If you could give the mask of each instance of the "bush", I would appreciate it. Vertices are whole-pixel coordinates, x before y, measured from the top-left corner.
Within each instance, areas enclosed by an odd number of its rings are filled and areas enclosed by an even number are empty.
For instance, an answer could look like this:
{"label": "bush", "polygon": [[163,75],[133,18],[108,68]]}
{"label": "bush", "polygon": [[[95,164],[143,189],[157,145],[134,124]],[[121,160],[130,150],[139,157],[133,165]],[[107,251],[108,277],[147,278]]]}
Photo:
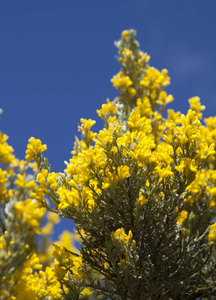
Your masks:
{"label": "bush", "polygon": [[[81,140],[76,137],[71,159],[66,165],[65,173],[52,173],[48,161],[42,154],[47,148],[38,139],[30,138],[26,155],[26,162],[19,162],[14,158],[3,134],[1,139],[6,155],[0,153],[2,166],[0,175],[2,207],[0,253],[2,281],[1,286],[1,299],[26,299],[159,299],[213,299],[216,294],[215,252],[216,230],[216,170],[215,157],[216,117],[211,117],[202,121],[202,112],[205,108],[198,97],[189,99],[190,108],[185,115],[165,107],[173,100],[173,96],[168,94],[163,89],[171,83],[166,68],[161,71],[149,66],[149,55],[139,50],[139,43],[135,40],[136,32],[132,30],[125,30],[115,44],[118,49],[118,60],[121,65],[121,71],[110,80],[120,94],[112,101],[108,100],[97,112],[104,122],[104,127],[96,134],[90,128],[95,124],[94,120],[81,119],[81,125],[77,128],[81,133]],[[75,239],[79,239],[81,243],[79,252],[72,244],[70,233],[65,233],[61,241],[53,246],[54,262],[48,252],[36,244],[36,234],[46,236],[40,228],[39,221],[45,213],[45,208],[53,214],[75,221],[76,231]],[[26,175],[26,169],[29,165],[37,174],[36,182]],[[50,224],[55,223],[54,217],[50,217]],[[5,269],[10,271],[5,275]]]}

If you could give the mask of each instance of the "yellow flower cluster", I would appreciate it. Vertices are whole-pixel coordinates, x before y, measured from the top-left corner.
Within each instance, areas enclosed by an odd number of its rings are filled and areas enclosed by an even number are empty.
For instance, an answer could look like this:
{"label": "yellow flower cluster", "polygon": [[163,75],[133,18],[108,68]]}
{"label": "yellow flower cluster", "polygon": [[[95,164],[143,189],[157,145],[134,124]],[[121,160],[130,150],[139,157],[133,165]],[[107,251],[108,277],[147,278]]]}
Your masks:
{"label": "yellow flower cluster", "polygon": [[[203,163],[214,160],[215,151],[213,143],[209,144],[203,137],[203,126],[199,120],[196,111],[189,109],[187,115],[182,115],[175,119],[173,110],[169,112],[168,119],[164,121],[164,127],[168,128],[165,132],[162,141],[155,143],[155,137],[153,131],[151,119],[141,115],[137,106],[131,112],[126,122],[121,126],[115,116],[107,118],[107,128],[102,129],[93,139],[95,146],[87,146],[82,139],[84,147],[80,148],[80,152],[72,157],[65,171],[65,175],[51,173],[47,170],[42,169],[38,175],[37,180],[40,184],[37,194],[42,193],[38,196],[35,192],[35,196],[42,204],[44,195],[51,191],[53,203],[61,210],[77,208],[86,212],[96,209],[98,201],[97,199],[103,195],[103,190],[110,189],[114,189],[124,184],[125,180],[130,177],[133,171],[130,167],[131,164],[135,165],[144,169],[149,168],[152,172],[152,176],[158,177],[158,184],[162,187],[166,179],[174,184],[173,177],[179,173],[183,175],[188,185],[190,184],[190,176],[197,173],[201,167]],[[82,119],[82,125],[79,130],[88,131],[96,121]],[[141,191],[143,187],[141,185],[137,198],[140,207],[147,203],[148,199],[144,196]],[[114,109],[108,110],[107,106],[103,105],[100,111],[101,116],[112,114]],[[183,215],[179,215],[176,222],[182,225],[184,220]],[[116,166],[110,164],[116,161]],[[126,130],[122,130],[125,125]],[[183,210],[185,216],[187,212]]]}
{"label": "yellow flower cluster", "polygon": [[8,146],[7,139],[8,141],[8,136],[3,133],[0,132],[0,163],[4,164],[8,164],[12,162],[15,158],[13,154],[13,149],[9,144]]}
{"label": "yellow flower cluster", "polygon": [[[121,257],[121,253],[123,250],[123,255],[120,259],[120,261],[118,264],[119,267],[129,264],[130,258],[131,258],[131,254],[132,252],[135,248],[136,243],[135,240],[132,240],[133,235],[130,229],[128,233],[129,234],[126,234],[124,228],[120,228],[116,230],[117,231],[111,233],[111,238],[113,242],[113,243],[117,248],[118,250],[118,244],[120,244],[119,253]],[[110,266],[107,264],[105,264],[105,268],[108,269],[109,269]]]}
{"label": "yellow flower cluster", "polygon": [[[16,159],[13,153],[12,147],[7,144],[8,137],[4,134],[0,133],[0,193],[1,209],[0,244],[0,299],[5,300],[9,299],[14,300],[28,299],[34,300],[38,300],[44,297],[51,297],[48,299],[59,299],[61,295],[60,283],[58,282],[54,272],[49,266],[42,271],[42,265],[39,260],[39,256],[47,256],[43,261],[47,264],[50,259],[49,255],[41,252],[38,257],[35,252],[35,241],[38,234],[48,235],[51,231],[54,223],[58,223],[58,219],[48,214],[48,222],[45,228],[41,229],[41,222],[45,215],[45,208],[40,206],[37,201],[33,198],[32,194],[37,193],[38,187],[35,181],[35,172],[38,168],[36,163],[28,163],[25,161]],[[46,148],[40,141],[32,138],[30,140],[31,144],[27,151],[27,160],[35,159],[39,157]],[[49,175],[48,185],[52,187],[52,174]],[[43,242],[46,243],[45,237]]]}
{"label": "yellow flower cluster", "polygon": [[[67,286],[71,284],[71,279],[76,284],[85,280],[86,276],[82,269],[82,256],[79,252],[75,245],[75,241],[79,241],[79,236],[68,231],[63,231],[60,237],[60,240],[56,242],[53,246],[53,252],[54,258],[53,269],[58,280],[62,285],[65,292],[69,292]],[[91,294],[90,290],[86,288],[82,289],[82,296],[87,296]]]}
{"label": "yellow flower cluster", "polygon": [[125,75],[123,71],[121,71],[116,75],[115,74],[111,80],[112,84],[113,82],[113,86],[119,89],[126,89],[130,87],[133,83],[130,78],[130,77]]}
{"label": "yellow flower cluster", "polygon": [[[42,267],[36,254],[35,253],[26,259],[23,270],[17,270],[14,276],[16,283],[13,294],[17,296],[12,296],[12,299],[17,300],[25,299],[30,300],[37,300],[42,298],[49,297],[48,299],[60,299],[62,294],[60,283],[57,278],[54,271],[51,267],[47,266],[43,272]],[[36,270],[40,270],[39,272]]]}
{"label": "yellow flower cluster", "polygon": [[139,198],[138,196],[137,201],[138,205],[142,206],[146,204],[148,201],[149,200],[145,198],[142,193],[142,190],[140,190],[139,193]]}
{"label": "yellow flower cluster", "polygon": [[208,240],[209,244],[216,242],[216,223],[212,224],[210,227],[210,231],[208,236]]}
{"label": "yellow flower cluster", "polygon": [[120,180],[125,178],[129,177],[130,173],[129,171],[129,167],[127,166],[119,166],[118,165],[117,170],[115,170],[111,173],[110,171],[106,171],[105,174],[104,181],[103,179],[102,188],[105,189],[106,189],[111,186],[116,186]]}
{"label": "yellow flower cluster", "polygon": [[157,99],[156,98],[160,97],[159,98],[156,103],[164,103],[164,102],[168,103],[172,101],[173,101],[173,97],[171,95],[167,96],[166,92],[161,92],[162,89],[170,84],[170,77],[166,74],[169,72],[165,69],[164,68],[161,72],[153,67],[149,67],[146,71],[145,75],[141,81],[140,80],[140,85],[144,86],[147,90],[147,94],[152,100],[153,101]]}
{"label": "yellow flower cluster", "polygon": [[116,240],[118,239],[124,243],[126,244],[131,240],[133,235],[132,234],[131,229],[128,234],[128,236],[125,232],[124,228],[119,228],[121,229],[118,229],[114,232],[111,233],[111,237],[112,239],[116,239]]}
{"label": "yellow flower cluster", "polygon": [[177,219],[177,223],[181,225],[183,225],[184,221],[186,220],[188,216],[188,212],[186,210],[182,210],[180,214],[178,215]]}
{"label": "yellow flower cluster", "polygon": [[82,262],[82,257],[81,255],[77,256],[72,255],[69,251],[69,250],[63,247],[54,246],[55,248],[54,254],[55,258],[53,266],[56,274],[58,278],[63,279],[67,281],[68,279],[68,275],[70,274],[67,274],[68,270],[73,273],[73,278],[77,280],[77,281],[81,280],[85,278],[85,274],[81,271],[82,267],[81,268]]}
{"label": "yellow flower cluster", "polygon": [[40,233],[40,225],[39,220],[41,220],[45,213],[45,208],[41,208],[37,202],[36,200],[28,199],[27,199],[23,201],[19,201],[19,202],[15,204],[15,208],[17,213],[18,219],[19,219],[25,224],[28,226],[32,227],[33,229],[36,233]]}
{"label": "yellow flower cluster", "polygon": [[36,138],[32,137],[29,139],[29,143],[27,147],[25,159],[28,161],[26,162],[30,162],[30,161],[35,159],[42,154],[42,152],[46,150],[47,148],[47,146],[46,145],[42,145],[41,141],[38,139],[34,139]]}
{"label": "yellow flower cluster", "polygon": [[0,201],[5,199],[7,191],[6,184],[8,179],[7,178],[7,171],[2,169],[0,169]]}
{"label": "yellow flower cluster", "polygon": [[115,115],[116,113],[116,108],[115,104],[108,99],[106,104],[102,104],[102,106],[101,110],[97,110],[97,114],[105,121],[107,121],[108,117],[111,115]]}
{"label": "yellow flower cluster", "polygon": [[197,118],[201,119],[202,118],[202,114],[203,113],[199,112],[205,110],[205,106],[200,104],[200,98],[198,97],[194,97],[192,98],[191,98],[188,100],[190,105],[190,108],[196,112]]}
{"label": "yellow flower cluster", "polygon": [[188,114],[185,116],[182,114],[177,123],[182,125],[180,126],[176,125],[173,121],[165,123],[169,129],[165,132],[164,140],[171,145],[181,159],[175,169],[181,172],[185,172],[189,171],[196,172],[201,164],[204,160],[214,160],[215,151],[215,147],[214,143],[209,145],[207,141],[203,137],[202,131],[202,127],[200,122],[196,115],[196,112],[190,109],[189,108]]}

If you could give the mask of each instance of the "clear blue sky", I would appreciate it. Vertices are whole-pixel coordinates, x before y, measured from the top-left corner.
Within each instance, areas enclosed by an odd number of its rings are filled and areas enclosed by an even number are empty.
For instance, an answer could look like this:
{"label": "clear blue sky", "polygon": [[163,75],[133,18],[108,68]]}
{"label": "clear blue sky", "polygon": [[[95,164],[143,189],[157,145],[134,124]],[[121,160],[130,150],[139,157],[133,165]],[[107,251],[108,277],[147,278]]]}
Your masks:
{"label": "clear blue sky", "polygon": [[[48,146],[47,156],[52,166],[52,171],[64,171],[64,160],[69,160],[73,146],[74,136],[77,132],[77,126],[81,117],[98,120],[96,111],[108,97],[112,100],[117,94],[110,81],[111,77],[119,71],[119,66],[115,58],[116,52],[113,42],[119,39],[122,30],[132,28],[137,30],[137,37],[143,50],[151,55],[150,64],[158,69],[167,68],[171,77],[171,85],[167,91],[173,94],[175,101],[168,106],[186,113],[188,106],[188,98],[196,95],[200,97],[202,104],[206,105],[205,117],[216,114],[216,0],[180,0],[60,0],[0,0],[0,106],[4,111],[0,123],[2,131],[10,136],[9,142],[13,147],[18,158],[24,158],[28,139],[32,136],[39,138]],[[92,128],[97,131],[101,128],[97,125]]]}

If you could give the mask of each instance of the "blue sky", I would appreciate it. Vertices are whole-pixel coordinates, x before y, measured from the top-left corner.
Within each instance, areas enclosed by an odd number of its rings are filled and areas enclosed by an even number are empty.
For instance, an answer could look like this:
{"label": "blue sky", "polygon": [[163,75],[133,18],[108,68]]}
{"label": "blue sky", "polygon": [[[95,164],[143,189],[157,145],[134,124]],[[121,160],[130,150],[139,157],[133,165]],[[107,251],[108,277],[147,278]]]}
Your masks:
{"label": "blue sky", "polygon": [[[73,146],[74,136],[77,132],[77,126],[81,117],[94,119],[99,122],[96,111],[108,97],[112,100],[117,94],[110,81],[111,77],[119,71],[119,65],[115,58],[117,52],[113,42],[119,39],[122,30],[132,28],[137,30],[137,38],[141,45],[141,49],[149,53],[151,57],[150,64],[158,69],[167,68],[171,77],[171,84],[167,91],[173,94],[175,101],[168,106],[184,113],[188,110],[188,97],[199,96],[202,102],[207,108],[203,116],[215,115],[216,107],[216,4],[215,0],[184,0],[180,1],[172,0],[35,0],[0,0],[0,106],[4,111],[0,121],[2,131],[10,136],[9,142],[13,147],[18,158],[24,158],[28,139],[32,136],[39,138],[48,146],[47,156],[52,166],[52,171],[64,171],[64,160],[69,160]],[[92,128],[96,131],[100,130],[101,122]]]}

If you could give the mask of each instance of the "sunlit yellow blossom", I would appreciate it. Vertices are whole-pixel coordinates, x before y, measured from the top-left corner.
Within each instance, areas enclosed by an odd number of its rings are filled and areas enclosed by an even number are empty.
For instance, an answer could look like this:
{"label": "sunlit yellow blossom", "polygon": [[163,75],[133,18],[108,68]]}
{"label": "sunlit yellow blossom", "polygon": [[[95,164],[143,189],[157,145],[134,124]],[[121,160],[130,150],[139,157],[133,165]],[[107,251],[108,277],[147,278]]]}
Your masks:
{"label": "sunlit yellow blossom", "polygon": [[33,268],[33,270],[36,269],[40,270],[42,269],[42,265],[40,263],[38,256],[37,257],[36,253],[35,253],[29,257],[27,257],[27,261],[25,262],[25,266],[23,267],[28,268],[29,268],[30,273]]}
{"label": "sunlit yellow blossom", "polygon": [[0,250],[3,250],[6,246],[6,242],[3,236],[0,236]]}
{"label": "sunlit yellow blossom", "polygon": [[216,196],[216,187],[213,187],[209,189],[209,192],[212,194],[210,195]]}
{"label": "sunlit yellow blossom", "polygon": [[138,111],[141,116],[145,116],[147,117],[153,115],[153,112],[150,100],[149,101],[149,97],[145,96],[142,98],[144,99],[138,98],[136,103],[137,107],[136,110]]}
{"label": "sunlit yellow blossom", "polygon": [[82,280],[85,276],[83,272],[82,271],[82,255],[77,256],[73,255],[68,251],[67,251],[65,247],[61,247],[54,245],[55,250],[54,251],[54,255],[56,258],[54,262],[54,269],[58,277],[60,277],[64,276],[67,271],[64,267],[65,266],[71,270],[72,274],[72,275],[77,281]]}
{"label": "sunlit yellow blossom", "polygon": [[174,100],[173,96],[171,95],[166,95],[168,94],[164,91],[160,92],[158,100],[155,102],[161,105],[166,105]]}
{"label": "sunlit yellow blossom", "polygon": [[21,188],[24,189],[24,188],[28,188],[34,191],[37,189],[37,184],[33,181],[27,181],[25,177],[25,175],[19,174],[17,174],[17,179],[15,180],[15,184]]}
{"label": "sunlit yellow blossom", "polygon": [[83,132],[81,131],[85,130],[87,131],[90,130],[92,126],[96,123],[96,121],[89,119],[89,120],[82,118],[80,120],[82,125],[78,127],[79,131]]}
{"label": "sunlit yellow blossom", "polygon": [[135,91],[137,90],[132,87],[129,87],[128,89],[128,93],[129,93],[131,97],[135,96],[137,91]]}
{"label": "sunlit yellow blossom", "polygon": [[77,190],[73,188],[71,191],[70,191],[65,188],[61,187],[57,190],[57,194],[61,197],[60,198],[61,203],[58,205],[58,209],[64,209],[71,205],[79,206],[78,205],[80,201],[80,198]]}
{"label": "sunlit yellow blossom", "polygon": [[7,140],[8,140],[8,136],[7,135],[0,132],[0,161],[1,163],[5,163],[7,164],[12,162],[15,158],[13,154],[12,154],[14,150],[13,149],[12,147],[8,145]]}
{"label": "sunlit yellow blossom", "polygon": [[84,288],[81,293],[83,297],[84,296],[89,296],[93,293],[92,292],[90,289],[86,288]]}
{"label": "sunlit yellow blossom", "polygon": [[200,111],[205,110],[205,106],[200,104],[200,98],[198,97],[192,97],[194,98],[190,98],[188,101],[190,104],[190,108],[196,112],[198,118],[201,119],[202,117],[202,113],[200,113]]}
{"label": "sunlit yellow blossom", "polygon": [[126,244],[132,239],[133,235],[131,231],[131,229],[128,233],[128,236],[125,232],[124,228],[119,228],[121,229],[118,229],[114,232],[111,233],[111,238],[114,239],[119,239],[124,243]]}
{"label": "sunlit yellow blossom", "polygon": [[211,209],[215,207],[216,206],[216,202],[213,200],[211,200],[209,205],[209,209]]}
{"label": "sunlit yellow blossom", "polygon": [[75,242],[79,241],[79,236],[75,233],[71,232],[67,230],[63,230],[63,231],[59,237],[59,240],[54,244],[60,247],[62,246],[67,249],[74,252],[78,252],[78,251],[75,246]]}
{"label": "sunlit yellow blossom", "polygon": [[137,200],[139,205],[141,206],[145,205],[148,201],[148,199],[146,199],[143,195],[142,190],[139,191],[139,196]]}
{"label": "sunlit yellow blossom", "polygon": [[117,169],[117,174],[119,178],[120,179],[129,177],[130,173],[129,168],[128,166],[118,166]]}
{"label": "sunlit yellow blossom", "polygon": [[5,185],[6,184],[8,179],[7,178],[7,171],[3,170],[0,167],[0,201],[4,199],[6,197],[7,189]]}
{"label": "sunlit yellow blossom", "polygon": [[109,267],[109,263],[105,262],[104,264],[104,268],[107,269],[109,269],[110,265]]}
{"label": "sunlit yellow blossom", "polygon": [[112,172],[106,170],[105,175],[102,186],[103,189],[105,189],[111,186],[116,186],[120,180],[125,178],[129,177],[130,173],[129,171],[129,167],[127,166],[118,166],[117,169]]}
{"label": "sunlit yellow blossom", "polygon": [[132,130],[142,130],[146,132],[150,132],[151,130],[151,125],[150,127],[151,121],[145,117],[141,117],[138,111],[134,110],[131,114],[128,119],[128,127]]}
{"label": "sunlit yellow blossom", "polygon": [[116,108],[115,104],[108,99],[106,104],[102,104],[102,108],[99,110],[97,110],[98,115],[103,119],[105,119],[109,116],[107,115],[116,114]]}
{"label": "sunlit yellow blossom", "polygon": [[128,36],[128,32],[129,31],[126,30],[122,31],[122,35],[121,33],[122,38],[126,38]]}
{"label": "sunlit yellow blossom", "polygon": [[28,140],[29,144],[27,146],[26,154],[25,159],[29,162],[34,159],[35,159],[37,155],[41,155],[43,151],[47,150],[47,146],[44,144],[43,146],[40,140],[33,137],[32,137]]}
{"label": "sunlit yellow blossom", "polygon": [[6,184],[7,182],[7,171],[3,170],[0,168],[0,185]]}
{"label": "sunlit yellow blossom", "polygon": [[40,231],[39,227],[40,223],[39,222],[44,215],[45,213],[45,208],[40,208],[38,204],[35,200],[30,199],[26,199],[28,200],[20,201],[14,205],[15,206],[17,213],[19,219],[25,224],[31,226],[33,230],[37,233],[41,232]]}
{"label": "sunlit yellow blossom", "polygon": [[149,67],[146,71],[146,73],[142,80],[140,81],[140,85],[142,85],[149,89],[150,94],[152,99],[155,99],[157,96],[156,90],[160,90],[170,84],[170,77],[166,74],[169,72],[165,69],[164,68],[161,72],[156,69],[153,67]]}
{"label": "sunlit yellow blossom", "polygon": [[133,83],[130,78],[130,77],[125,75],[123,71],[120,71],[116,76],[115,74],[111,80],[112,84],[113,82],[113,86],[119,89],[122,88],[127,88],[133,84]]}
{"label": "sunlit yellow blossom", "polygon": [[193,172],[196,172],[197,170],[197,168],[195,160],[193,159],[188,158],[184,157],[183,159],[182,157],[182,161],[181,159],[180,165],[176,166],[175,169],[180,172],[185,172],[189,170]]}
{"label": "sunlit yellow blossom", "polygon": [[181,117],[181,113],[180,112],[176,112],[172,109],[168,109],[167,111],[168,115],[168,120],[174,122],[175,125],[176,123],[176,125],[180,123],[181,122],[180,115]]}
{"label": "sunlit yellow blossom", "polygon": [[181,225],[182,225],[187,218],[188,216],[188,212],[186,210],[182,210],[178,217],[177,218],[177,223]]}
{"label": "sunlit yellow blossom", "polygon": [[38,173],[36,181],[40,183],[40,188],[46,192],[47,191],[46,184],[46,179],[48,174],[48,170],[44,169],[42,169],[40,173]]}
{"label": "sunlit yellow blossom", "polygon": [[216,223],[212,224],[210,227],[210,231],[208,237],[208,243],[210,244],[215,242],[216,240]]}
{"label": "sunlit yellow blossom", "polygon": [[41,282],[40,289],[38,292],[38,295],[51,297],[55,299],[61,297],[61,289],[60,282],[58,281],[54,271],[51,267],[46,267],[45,271],[40,271],[39,274],[39,282]]}
{"label": "sunlit yellow blossom", "polygon": [[171,171],[171,167],[169,166],[166,168],[162,168],[158,166],[159,167],[155,167],[157,168],[155,169],[157,173],[158,173],[161,178],[166,178],[168,176],[172,176],[175,174]]}

